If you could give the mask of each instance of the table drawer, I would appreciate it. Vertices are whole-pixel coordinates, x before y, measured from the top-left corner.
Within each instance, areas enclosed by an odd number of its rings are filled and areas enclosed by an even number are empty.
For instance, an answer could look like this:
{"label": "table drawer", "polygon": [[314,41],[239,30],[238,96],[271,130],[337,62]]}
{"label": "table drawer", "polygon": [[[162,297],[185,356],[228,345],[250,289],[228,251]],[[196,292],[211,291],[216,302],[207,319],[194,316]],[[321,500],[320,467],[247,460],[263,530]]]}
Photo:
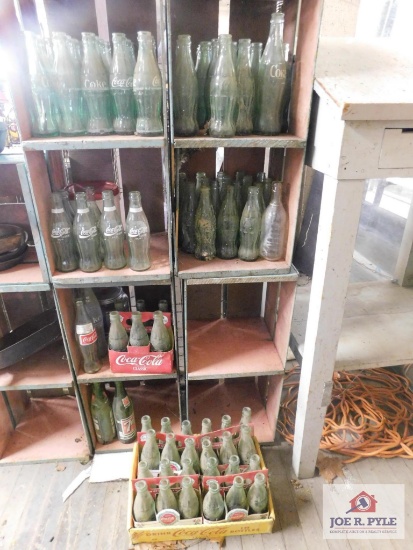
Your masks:
{"label": "table drawer", "polygon": [[413,128],[385,128],[384,130],[379,159],[379,168],[413,168]]}

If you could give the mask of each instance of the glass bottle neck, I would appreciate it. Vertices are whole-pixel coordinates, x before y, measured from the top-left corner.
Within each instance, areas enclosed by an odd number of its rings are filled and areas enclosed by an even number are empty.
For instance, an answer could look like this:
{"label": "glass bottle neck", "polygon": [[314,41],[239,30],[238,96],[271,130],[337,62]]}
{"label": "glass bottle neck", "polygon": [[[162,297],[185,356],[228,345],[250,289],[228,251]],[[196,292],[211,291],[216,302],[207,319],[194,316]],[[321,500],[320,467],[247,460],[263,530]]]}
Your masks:
{"label": "glass bottle neck", "polygon": [[271,199],[271,204],[280,204],[281,200],[281,185],[274,183],[273,185]]}
{"label": "glass bottle neck", "polygon": [[92,383],[92,389],[93,393],[97,399],[103,399],[104,395],[102,385],[101,387],[100,383]]}

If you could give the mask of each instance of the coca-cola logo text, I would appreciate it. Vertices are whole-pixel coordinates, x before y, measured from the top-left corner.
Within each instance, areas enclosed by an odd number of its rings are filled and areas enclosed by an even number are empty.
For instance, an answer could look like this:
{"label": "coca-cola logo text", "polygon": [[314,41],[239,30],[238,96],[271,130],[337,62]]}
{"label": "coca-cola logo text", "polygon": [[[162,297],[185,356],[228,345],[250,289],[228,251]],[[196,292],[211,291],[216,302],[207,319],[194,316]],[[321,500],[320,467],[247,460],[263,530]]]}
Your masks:
{"label": "coca-cola logo text", "polygon": [[92,238],[97,235],[97,227],[95,226],[93,226],[89,229],[81,228],[79,235],[79,238],[83,239]]}
{"label": "coca-cola logo text", "polygon": [[106,227],[105,229],[104,236],[116,236],[121,234],[122,232],[123,234],[123,229],[122,225],[118,225],[114,227]]}
{"label": "coca-cola logo text", "polygon": [[86,335],[79,335],[79,341],[80,345],[85,346],[91,345],[97,341],[97,334],[96,330],[93,330],[92,332]]}
{"label": "coca-cola logo text", "polygon": [[60,228],[53,228],[51,233],[51,237],[54,238],[60,238],[69,236],[71,231],[70,227],[62,227]]}
{"label": "coca-cola logo text", "polygon": [[135,238],[143,236],[148,232],[146,227],[141,227],[143,228],[131,228],[128,233],[128,236],[132,238]]}
{"label": "coca-cola logo text", "polygon": [[161,366],[163,362],[163,356],[160,354],[150,354],[140,357],[133,357],[125,355],[121,355],[116,358],[116,364],[120,366],[126,364],[133,365],[133,370],[145,370],[145,367],[150,366]]}
{"label": "coca-cola logo text", "polygon": [[84,79],[84,87],[87,89],[101,89],[103,90],[108,88],[107,82],[98,80],[92,81],[88,79]]}
{"label": "coca-cola logo text", "polygon": [[117,88],[132,88],[133,82],[133,77],[131,76],[127,78],[120,78],[116,76],[112,79],[111,85],[112,87]]}

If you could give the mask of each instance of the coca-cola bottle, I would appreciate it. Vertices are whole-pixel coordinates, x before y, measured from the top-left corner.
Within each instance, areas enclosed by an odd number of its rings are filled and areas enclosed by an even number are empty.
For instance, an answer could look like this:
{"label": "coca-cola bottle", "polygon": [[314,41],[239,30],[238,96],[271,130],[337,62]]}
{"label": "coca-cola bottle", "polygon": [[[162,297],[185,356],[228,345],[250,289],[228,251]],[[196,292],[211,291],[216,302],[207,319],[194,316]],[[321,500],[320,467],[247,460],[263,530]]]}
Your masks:
{"label": "coca-cola bottle", "polygon": [[170,418],[168,417],[162,417],[161,420],[161,433],[173,433],[173,431]]}
{"label": "coca-cola bottle", "polygon": [[225,507],[223,498],[220,492],[220,488],[219,483],[215,480],[208,480],[207,484],[208,486],[208,491],[204,498],[203,505],[203,514],[205,518],[209,521],[217,521],[223,519],[225,515]]}
{"label": "coca-cola bottle", "polygon": [[75,246],[75,242],[73,236],[73,228],[68,218],[63,206],[62,197],[59,193],[52,193],[52,204],[50,224],[50,233],[53,247],[55,266],[58,271],[65,272],[69,272],[78,268],[78,254]]}
{"label": "coca-cola bottle", "polygon": [[254,186],[249,188],[249,194],[248,199],[243,211],[240,222],[240,245],[238,251],[238,257],[245,261],[252,261],[256,260],[259,254],[259,249],[261,226],[261,214],[259,202],[259,189]]}
{"label": "coca-cola bottle", "polygon": [[271,261],[276,261],[283,258],[286,237],[287,223],[287,214],[282,203],[282,197],[281,182],[274,182],[271,200],[262,217],[260,245],[260,255],[264,258]]}
{"label": "coca-cola bottle", "polygon": [[75,213],[72,207],[71,203],[69,199],[69,194],[67,190],[63,189],[64,190],[59,190],[58,192],[62,198],[63,206],[63,207],[70,222],[71,226],[73,226],[74,219],[75,215]]}
{"label": "coca-cola bottle", "polygon": [[129,338],[127,333],[121,322],[120,316],[117,311],[112,311],[114,312],[110,312],[110,321],[109,338],[108,336],[110,350],[111,349],[118,352],[122,352],[127,351],[127,346]]}
{"label": "coca-cola bottle", "polygon": [[145,327],[142,321],[141,311],[132,312],[132,324],[129,337],[129,346],[147,346],[149,343],[149,337]]}
{"label": "coca-cola bottle", "polygon": [[218,39],[214,37],[211,41],[211,59],[210,63],[208,67],[207,74],[205,82],[204,94],[205,98],[206,122],[209,122],[211,115],[211,106],[210,91],[211,83],[214,73],[218,59],[219,48]]}
{"label": "coca-cola bottle", "polygon": [[91,414],[96,435],[98,442],[102,444],[107,444],[112,442],[116,436],[115,424],[112,410],[106,393],[100,383],[92,383]]}
{"label": "coca-cola bottle", "polygon": [[176,50],[176,69],[174,79],[174,103],[173,107],[174,121],[174,130],[176,135],[181,136],[193,136],[198,132],[197,111],[198,83],[192,58],[191,51],[191,39],[190,35],[179,35],[177,39]]}
{"label": "coca-cola bottle", "polygon": [[239,39],[238,56],[236,66],[236,73],[238,90],[237,107],[236,133],[239,135],[247,134],[251,134],[253,129],[254,89],[254,81],[251,70],[249,59],[249,54],[251,42],[250,39]]}
{"label": "coca-cola bottle", "polygon": [[102,265],[100,250],[100,237],[98,228],[94,217],[91,213],[87,203],[85,192],[76,193],[76,198],[77,210],[74,222],[73,229],[75,239],[80,258],[79,263],[80,269],[85,272],[94,272],[100,269]]}
{"label": "coca-cola bottle", "polygon": [[81,299],[85,305],[85,308],[90,318],[97,333],[98,357],[102,358],[106,356],[108,352],[107,342],[105,337],[103,316],[100,305],[94,293],[93,289],[89,288],[85,288],[83,289],[78,289],[78,299]]}
{"label": "coca-cola bottle", "polygon": [[266,485],[266,481],[264,473],[257,473],[254,478],[254,482],[249,489],[247,497],[248,505],[250,509],[250,513],[262,513],[268,511],[268,491]]}
{"label": "coca-cola bottle", "polygon": [[94,187],[88,185],[85,189],[87,200],[87,204],[89,208],[90,211],[94,217],[96,222],[97,227],[101,227],[100,226],[101,213],[95,199],[95,191]]}
{"label": "coca-cola bottle", "polygon": [[91,319],[87,313],[84,304],[81,300],[76,300],[76,319],[75,323],[76,327],[76,335],[83,360],[83,368],[85,372],[91,374],[99,371],[101,367],[98,357],[97,334]]}
{"label": "coca-cola bottle", "polygon": [[113,33],[112,37],[114,49],[110,72],[110,85],[114,103],[114,119],[113,124],[115,133],[120,134],[133,134],[135,130],[134,104],[133,85],[133,69],[130,63],[130,52],[124,34],[120,33]]}
{"label": "coca-cola bottle", "polygon": [[172,509],[178,512],[178,506],[175,495],[170,487],[170,481],[166,478],[162,478],[159,483],[159,491],[158,495],[156,499],[156,510],[158,513],[166,509]]}
{"label": "coca-cola bottle", "polygon": [[186,183],[186,193],[184,199],[183,198],[182,211],[179,217],[181,228],[181,249],[185,252],[192,254],[195,252],[195,225],[196,203],[196,190],[195,183],[191,181]]}
{"label": "coca-cola bottle", "polygon": [[132,443],[136,438],[136,425],[133,405],[128,396],[122,381],[115,381],[115,393],[112,405],[113,414],[115,422],[118,439],[123,443]]}
{"label": "coca-cola bottle", "polygon": [[136,490],[137,492],[134,500],[133,509],[133,516],[136,522],[141,522],[154,521],[156,517],[155,501],[149,491],[146,481],[141,480],[136,483]]}
{"label": "coca-cola bottle", "polygon": [[199,474],[200,472],[200,463],[198,455],[195,446],[195,439],[191,437],[185,438],[185,447],[182,453],[181,459],[188,458],[192,459],[192,464],[195,471]]}
{"label": "coca-cola bottle", "polygon": [[183,519],[190,519],[195,518],[199,516],[200,509],[199,500],[197,495],[192,485],[193,481],[190,477],[183,477],[181,484],[182,487],[178,499],[178,508],[180,515]]}
{"label": "coca-cola bottle", "polygon": [[86,132],[83,100],[80,82],[80,74],[77,70],[75,63],[69,51],[68,38],[66,34],[61,32],[53,32],[54,68],[53,66],[54,78],[54,85],[60,113],[60,130],[62,135],[82,135]]}
{"label": "coca-cola bottle", "polygon": [[231,259],[237,257],[238,247],[239,221],[238,211],[234,195],[234,186],[229,184],[224,201],[220,209],[217,221],[216,252],[218,257],[224,259]]}
{"label": "coca-cola bottle", "polygon": [[228,511],[235,509],[247,509],[247,505],[248,506],[246,493],[244,487],[244,479],[240,476],[236,476],[233,481],[233,484],[230,488],[226,496],[226,502]]}
{"label": "coca-cola bottle", "polygon": [[138,56],[133,77],[133,90],[136,101],[137,111],[136,134],[143,136],[157,136],[163,134],[163,125],[161,117],[162,109],[162,81],[160,71],[154,55],[152,33],[145,31],[139,31],[137,34],[139,47],[138,52]]}
{"label": "coca-cola bottle", "polygon": [[181,433],[184,435],[193,435],[191,423],[191,421],[186,419],[187,420],[183,420],[181,424]]}
{"label": "coca-cola bottle", "polygon": [[163,313],[160,311],[155,311],[153,314],[154,322],[151,333],[150,338],[150,342],[151,350],[154,351],[163,352],[170,351],[172,347],[169,334],[165,326],[163,317]]}
{"label": "coca-cola bottle", "polygon": [[100,227],[103,241],[104,257],[104,265],[109,269],[122,269],[126,264],[126,259],[124,253],[124,232],[121,219],[114,202],[113,192],[109,190],[102,191],[103,201],[103,212],[101,218],[101,223]]}
{"label": "coca-cola bottle", "polygon": [[109,81],[109,75],[99,51],[97,43],[96,36],[92,33],[88,33],[82,32],[83,55],[82,64],[82,84],[83,94],[86,100],[88,111],[87,133],[95,135],[101,135],[113,133],[111,99]]}
{"label": "coca-cola bottle", "polygon": [[150,227],[146,216],[141,204],[141,195],[139,191],[133,191],[129,193],[129,199],[130,203],[128,215],[126,221],[126,230],[129,255],[128,260],[128,266],[135,271],[143,271],[150,268],[151,264],[149,249],[150,249]]}
{"label": "coca-cola bottle", "polygon": [[216,219],[210,196],[210,190],[209,186],[203,185],[201,188],[201,192],[199,204],[195,216],[195,257],[200,260],[208,261],[213,259],[215,257],[216,249],[215,245],[216,233]]}
{"label": "coca-cola bottle", "polygon": [[154,429],[149,429],[146,433],[146,440],[142,449],[141,454],[141,458],[147,462],[149,469],[158,469],[160,461],[160,453],[157,442],[156,437],[156,433]]}
{"label": "coca-cola bottle", "polygon": [[205,88],[208,70],[211,59],[211,42],[203,41],[199,43],[195,68],[198,84],[198,94],[197,119],[199,128],[203,129],[207,119],[207,115],[205,99]]}

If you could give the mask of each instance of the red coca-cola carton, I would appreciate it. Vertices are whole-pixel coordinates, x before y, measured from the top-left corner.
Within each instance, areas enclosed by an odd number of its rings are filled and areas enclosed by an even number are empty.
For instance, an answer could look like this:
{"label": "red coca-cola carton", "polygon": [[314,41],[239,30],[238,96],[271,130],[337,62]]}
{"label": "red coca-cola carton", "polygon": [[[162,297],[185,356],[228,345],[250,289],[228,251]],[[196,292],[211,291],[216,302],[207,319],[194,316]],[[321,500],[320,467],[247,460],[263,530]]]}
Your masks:
{"label": "red coca-cola carton", "polygon": [[[173,360],[174,354],[173,349],[166,352],[158,352],[150,351],[150,345],[145,346],[127,346],[127,352],[119,352],[109,349],[109,359],[111,371],[115,373],[144,374],[168,374],[173,372]],[[128,332],[130,331],[132,312],[119,312],[122,324]],[[149,323],[146,327],[148,333],[150,334],[153,320],[153,312],[141,312],[143,324]],[[164,321],[166,328],[171,330],[171,313],[163,311]]]}

